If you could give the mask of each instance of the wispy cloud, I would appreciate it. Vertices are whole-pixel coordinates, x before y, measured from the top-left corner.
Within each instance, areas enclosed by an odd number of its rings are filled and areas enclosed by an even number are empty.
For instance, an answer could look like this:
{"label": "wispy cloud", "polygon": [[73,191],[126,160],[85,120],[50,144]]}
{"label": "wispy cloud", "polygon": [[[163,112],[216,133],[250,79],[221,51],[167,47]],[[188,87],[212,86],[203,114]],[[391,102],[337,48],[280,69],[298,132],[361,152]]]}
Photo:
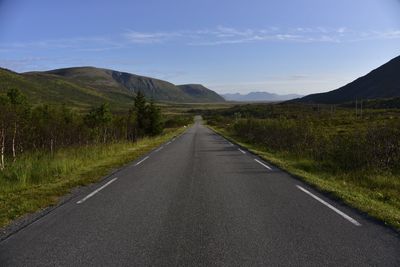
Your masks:
{"label": "wispy cloud", "polygon": [[365,41],[370,40],[389,39],[399,39],[400,37],[400,29],[390,29],[392,30],[378,31],[374,30],[374,31],[365,32],[361,33],[355,40],[352,41]]}
{"label": "wispy cloud", "polygon": [[78,51],[95,51],[115,49],[122,48],[123,44],[113,39],[115,38],[103,37],[79,37],[77,38],[71,38],[51,39],[35,41],[23,42],[17,42],[5,44],[4,43],[0,45],[0,51],[26,50],[35,49],[68,49]]}
{"label": "wispy cloud", "polygon": [[6,43],[0,44],[0,53],[4,54],[14,51],[28,51],[44,49],[48,50],[55,49],[59,50],[68,49],[73,51],[94,52],[98,52],[131,47],[135,45],[155,45],[169,43],[194,46],[213,46],[234,44],[251,43],[283,42],[290,43],[346,43],[367,41],[374,40],[387,40],[400,39],[400,29],[372,30],[356,31],[344,26],[336,28],[320,27],[307,27],[281,28],[273,26],[258,29],[242,28],[237,28],[222,26],[218,26],[214,28],[192,30],[166,31],[145,32],[129,29],[124,32],[110,36],[101,36],[55,39],[41,40],[37,41],[25,42]]}
{"label": "wispy cloud", "polygon": [[138,44],[143,44],[162,43],[168,41],[174,38],[177,38],[182,36],[182,34],[178,32],[155,32],[149,33],[133,31],[130,30],[122,35],[129,41],[127,42]]}
{"label": "wispy cloud", "polygon": [[231,44],[263,42],[286,42],[309,43],[323,42],[326,43],[342,43],[369,40],[392,39],[400,38],[400,30],[396,29],[379,31],[374,30],[366,31],[355,31],[345,27],[332,28],[322,27],[301,27],[284,29],[277,27],[270,27],[259,29],[242,29],[223,26],[219,26],[213,29],[204,29],[189,31],[155,32],[147,32],[129,31],[123,35],[130,43],[151,44],[173,42],[195,46],[205,46]]}

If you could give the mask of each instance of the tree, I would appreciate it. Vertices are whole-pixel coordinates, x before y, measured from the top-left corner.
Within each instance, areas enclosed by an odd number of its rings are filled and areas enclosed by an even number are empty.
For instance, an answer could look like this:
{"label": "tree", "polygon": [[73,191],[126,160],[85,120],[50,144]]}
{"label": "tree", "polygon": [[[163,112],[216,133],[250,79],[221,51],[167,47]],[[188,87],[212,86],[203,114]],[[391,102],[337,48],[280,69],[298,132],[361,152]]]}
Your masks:
{"label": "tree", "polygon": [[27,110],[25,104],[26,106],[26,97],[17,89],[10,89],[7,93],[7,98],[8,96],[11,106],[11,120],[13,125],[12,144],[12,151],[13,159],[15,162],[16,156],[16,146],[18,130],[19,124],[25,116]]}
{"label": "tree", "polygon": [[91,128],[95,139],[102,139],[103,143],[106,143],[107,139],[108,131],[111,121],[112,123],[113,116],[110,110],[110,108],[108,104],[103,104],[98,107],[93,109],[86,115],[85,120],[86,125],[90,128]]}
{"label": "tree", "polygon": [[5,155],[6,135],[6,131],[8,127],[8,121],[7,119],[9,116],[10,107],[9,98],[0,96],[0,170],[4,170],[5,166]]}
{"label": "tree", "polygon": [[35,123],[32,125],[31,129],[33,132],[34,138],[33,142],[38,145],[44,149],[49,148],[52,155],[56,147],[59,139],[66,141],[65,135],[68,131],[70,126],[72,126],[68,123],[70,119],[65,107],[44,105],[40,105],[33,109],[32,114],[32,119]]}
{"label": "tree", "polygon": [[73,139],[78,139],[75,141],[79,142],[79,140],[78,136],[74,136],[76,130],[79,126],[78,125],[78,121],[74,112],[63,104],[62,106],[57,108],[57,120],[56,127],[58,131],[57,132],[57,138],[61,144],[63,146],[70,145],[73,141]]}
{"label": "tree", "polygon": [[163,128],[162,125],[161,114],[160,110],[154,103],[153,98],[147,108],[146,113],[148,118],[148,122],[147,129],[146,133],[152,136],[157,135],[161,133]]}
{"label": "tree", "polygon": [[146,99],[144,95],[140,90],[135,97],[134,100],[134,107],[136,114],[136,136],[143,136],[145,133],[147,125],[147,110],[146,105],[147,107]]}
{"label": "tree", "polygon": [[126,125],[127,131],[126,136],[127,140],[134,141],[135,141],[137,136],[136,137],[137,121],[137,117],[136,113],[135,108],[130,108],[132,109],[129,109],[126,120],[127,127]]}

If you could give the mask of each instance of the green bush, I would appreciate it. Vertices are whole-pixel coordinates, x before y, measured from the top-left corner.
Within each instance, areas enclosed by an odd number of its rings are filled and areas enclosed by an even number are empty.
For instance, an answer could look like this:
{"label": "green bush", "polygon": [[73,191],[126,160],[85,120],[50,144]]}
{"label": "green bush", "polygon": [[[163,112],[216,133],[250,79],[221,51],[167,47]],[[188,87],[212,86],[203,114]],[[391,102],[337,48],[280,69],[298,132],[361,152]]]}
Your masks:
{"label": "green bush", "polygon": [[309,120],[283,119],[240,119],[234,123],[231,129],[235,135],[239,136],[247,142],[259,145],[273,152],[286,152],[299,157],[310,158],[318,162],[332,166],[343,171],[364,170],[383,170],[391,172],[397,172],[400,168],[400,124],[398,123],[379,125],[369,128],[356,131],[341,132],[332,134],[327,134],[321,126]]}

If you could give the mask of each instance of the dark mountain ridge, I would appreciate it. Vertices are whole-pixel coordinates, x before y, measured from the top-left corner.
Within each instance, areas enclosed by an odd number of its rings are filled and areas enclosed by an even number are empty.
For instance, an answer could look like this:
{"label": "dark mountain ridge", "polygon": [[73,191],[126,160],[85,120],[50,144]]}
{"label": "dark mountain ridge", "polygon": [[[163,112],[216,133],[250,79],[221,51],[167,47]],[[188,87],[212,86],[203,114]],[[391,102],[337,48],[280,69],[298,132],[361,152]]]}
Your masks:
{"label": "dark mountain ridge", "polygon": [[344,86],[335,90],[324,93],[312,94],[295,100],[292,102],[309,103],[336,104],[355,101],[356,99],[360,100],[375,99],[385,99],[389,98],[400,97],[400,55],[367,74]]}

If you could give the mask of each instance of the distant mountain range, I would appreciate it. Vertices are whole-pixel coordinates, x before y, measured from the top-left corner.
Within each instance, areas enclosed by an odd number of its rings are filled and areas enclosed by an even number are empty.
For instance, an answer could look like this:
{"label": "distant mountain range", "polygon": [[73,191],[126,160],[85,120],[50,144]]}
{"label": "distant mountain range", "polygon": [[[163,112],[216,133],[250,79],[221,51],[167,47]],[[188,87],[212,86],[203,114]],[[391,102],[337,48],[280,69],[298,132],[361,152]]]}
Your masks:
{"label": "distant mountain range", "polygon": [[312,94],[290,102],[309,103],[314,103],[337,104],[341,103],[352,102],[356,100],[381,99],[387,99],[400,97],[400,56],[398,56],[364,76],[359,78],[352,82],[338,89],[324,93]]}
{"label": "distant mountain range", "polygon": [[98,104],[108,102],[112,106],[120,108],[131,106],[134,95],[139,91],[143,92],[147,98],[152,98],[156,101],[181,102],[191,103],[194,102],[221,102],[225,101],[222,97],[213,91],[201,85],[196,84],[176,85],[166,81],[108,69],[104,69],[92,67],[76,67],[39,72],[18,73],[4,69],[0,69],[0,94],[10,88],[17,88],[23,91],[33,103],[64,103],[68,105],[80,108],[84,108]]}
{"label": "distant mountain range", "polygon": [[0,95],[11,88],[17,88],[23,91],[33,104],[44,103],[62,103],[77,108],[86,108],[106,102],[110,103],[111,107],[115,109],[125,109],[132,105],[133,98],[138,91],[142,91],[147,98],[152,98],[156,101],[173,102],[198,103],[231,101],[250,102],[263,102],[288,101],[294,103],[313,103],[340,104],[352,102],[356,100],[362,100],[385,99],[379,102],[374,101],[369,103],[374,106],[390,107],[398,105],[400,97],[400,55],[362,77],[338,89],[329,92],[309,95],[304,97],[295,94],[281,95],[265,92],[253,92],[246,94],[237,93],[220,96],[215,92],[199,84],[175,85],[169,82],[158,79],[107,69],[91,67],[83,67],[67,68],[41,72],[18,73],[5,69],[0,68]]}
{"label": "distant mountain range", "polygon": [[232,94],[223,94],[222,96],[228,101],[250,102],[266,102],[279,101],[283,101],[298,98],[303,96],[301,95],[294,94],[282,95],[266,92],[251,92],[247,94],[234,93]]}

